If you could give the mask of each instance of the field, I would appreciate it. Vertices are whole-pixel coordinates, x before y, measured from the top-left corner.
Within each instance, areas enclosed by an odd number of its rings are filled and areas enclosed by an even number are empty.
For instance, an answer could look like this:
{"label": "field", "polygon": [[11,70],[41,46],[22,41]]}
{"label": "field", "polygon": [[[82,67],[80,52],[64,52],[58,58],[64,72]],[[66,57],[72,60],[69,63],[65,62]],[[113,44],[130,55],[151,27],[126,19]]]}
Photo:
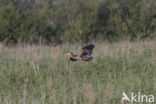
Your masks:
{"label": "field", "polygon": [[[19,46],[12,48],[5,47],[2,43],[0,46],[0,104],[121,104],[122,93],[124,92],[130,95],[131,92],[144,94],[149,95],[153,94],[156,98],[156,41],[141,41],[137,42],[122,42],[112,43],[112,44],[103,42],[95,43],[96,47],[93,54],[94,58],[93,62],[87,62],[81,61],[73,62],[69,61],[67,56],[65,56],[64,52],[72,51],[77,54],[81,52],[80,45],[78,43],[74,45],[70,44],[66,44],[53,47],[53,46],[34,45]],[[144,102],[142,103],[132,103],[135,104],[152,104],[148,102]],[[128,102],[127,104],[133,104]]]}

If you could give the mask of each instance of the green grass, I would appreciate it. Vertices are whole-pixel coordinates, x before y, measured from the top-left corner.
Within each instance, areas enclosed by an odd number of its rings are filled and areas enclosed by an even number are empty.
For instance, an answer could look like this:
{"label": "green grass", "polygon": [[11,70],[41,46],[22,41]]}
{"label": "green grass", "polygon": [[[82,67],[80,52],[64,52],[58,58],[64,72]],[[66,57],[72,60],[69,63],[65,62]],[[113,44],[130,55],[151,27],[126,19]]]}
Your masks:
{"label": "green grass", "polygon": [[[131,92],[146,94],[149,95],[151,94],[156,96],[156,50],[155,41],[145,42],[120,42],[111,44],[105,43],[95,43],[96,47],[93,54],[94,58],[93,62],[86,62],[82,61],[72,62],[68,61],[68,57],[64,55],[64,52],[72,51],[75,53],[81,53],[80,44],[71,45],[67,44],[55,47],[45,46],[28,46],[12,48],[3,47],[3,45],[0,45],[0,104],[121,104],[122,92],[126,92],[128,95]],[[135,103],[138,104],[148,104],[146,103]]]}

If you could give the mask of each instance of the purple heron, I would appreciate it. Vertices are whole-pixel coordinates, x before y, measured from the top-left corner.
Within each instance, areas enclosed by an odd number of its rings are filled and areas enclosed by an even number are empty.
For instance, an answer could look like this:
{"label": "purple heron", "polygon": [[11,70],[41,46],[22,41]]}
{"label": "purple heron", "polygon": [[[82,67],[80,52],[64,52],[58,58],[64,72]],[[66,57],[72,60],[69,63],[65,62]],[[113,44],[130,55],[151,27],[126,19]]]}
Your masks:
{"label": "purple heron", "polygon": [[88,45],[82,46],[82,53],[78,55],[73,54],[73,52],[67,52],[66,54],[70,56],[70,60],[73,61],[77,61],[79,59],[85,61],[91,61],[93,58],[91,55],[93,51],[93,49],[96,47],[92,44]]}

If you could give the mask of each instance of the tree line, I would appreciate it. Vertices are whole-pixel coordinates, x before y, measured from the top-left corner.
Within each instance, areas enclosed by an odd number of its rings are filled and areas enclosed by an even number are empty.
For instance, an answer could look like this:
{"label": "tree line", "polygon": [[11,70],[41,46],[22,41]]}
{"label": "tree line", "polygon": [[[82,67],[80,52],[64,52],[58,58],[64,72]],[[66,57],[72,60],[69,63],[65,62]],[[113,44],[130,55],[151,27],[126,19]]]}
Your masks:
{"label": "tree line", "polygon": [[133,40],[148,39],[152,38],[156,36],[156,4],[155,0],[0,0],[0,42],[3,42],[7,44],[15,44],[19,43],[30,44],[36,44],[40,43],[50,44],[52,43],[57,44],[65,42],[79,42],[77,41],[87,42],[98,39],[103,40],[113,41],[126,40]]}

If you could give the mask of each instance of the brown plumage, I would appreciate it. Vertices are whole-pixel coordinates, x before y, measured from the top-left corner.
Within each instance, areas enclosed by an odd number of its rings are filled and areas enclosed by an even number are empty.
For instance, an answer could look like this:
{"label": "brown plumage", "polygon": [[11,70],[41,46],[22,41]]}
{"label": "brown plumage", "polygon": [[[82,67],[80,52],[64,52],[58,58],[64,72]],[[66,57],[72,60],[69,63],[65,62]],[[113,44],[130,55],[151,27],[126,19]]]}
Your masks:
{"label": "brown plumage", "polygon": [[95,46],[93,44],[89,44],[91,45],[82,46],[82,53],[79,55],[75,55],[71,52],[67,52],[66,54],[70,56],[70,60],[73,61],[78,61],[76,60],[80,59],[84,61],[89,61],[93,59],[93,57],[91,55]]}

